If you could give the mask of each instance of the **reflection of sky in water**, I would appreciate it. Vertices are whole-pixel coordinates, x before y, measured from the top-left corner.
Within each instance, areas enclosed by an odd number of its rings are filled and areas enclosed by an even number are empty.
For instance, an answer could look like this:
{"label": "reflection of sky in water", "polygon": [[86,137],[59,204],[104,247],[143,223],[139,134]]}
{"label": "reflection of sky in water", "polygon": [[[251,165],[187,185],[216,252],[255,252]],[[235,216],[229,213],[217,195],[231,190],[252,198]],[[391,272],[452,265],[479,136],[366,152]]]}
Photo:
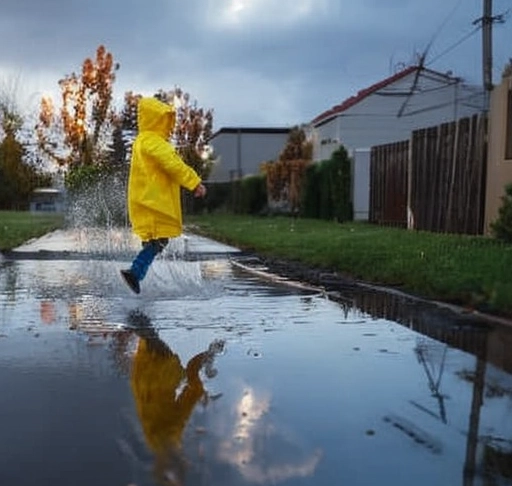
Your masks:
{"label": "reflection of sky in water", "polygon": [[293,478],[309,477],[313,475],[321,457],[320,451],[303,451],[300,440],[284,428],[282,423],[271,420],[270,411],[271,399],[263,393],[258,394],[253,388],[244,388],[231,417],[231,421],[223,427],[215,431],[219,437],[220,443],[217,450],[217,456],[219,460],[235,466],[245,480],[251,483],[262,484],[274,484]]}
{"label": "reflection of sky in water", "polygon": [[[477,365],[475,357],[386,320],[374,319],[360,311],[343,312],[338,305],[319,295],[274,287],[234,270],[225,262],[174,262],[159,259],[150,273],[140,297],[132,296],[123,286],[117,274],[123,263],[95,260],[75,262],[45,261],[3,262],[0,277],[0,386],[9,392],[0,403],[5,436],[16,445],[0,447],[0,457],[9,458],[13,467],[0,475],[1,484],[51,484],[25,478],[20,457],[37,447],[38,459],[31,462],[34,478],[55,478],[54,469],[65,459],[67,466],[61,469],[61,479],[70,484],[106,484],[100,471],[72,477],[83,462],[108,461],[109,484],[151,485],[152,457],[145,446],[127,381],[137,339],[119,331],[126,326],[128,311],[138,308],[149,317],[163,342],[185,363],[219,338],[226,342],[224,352],[215,358],[216,376],[209,378],[201,374],[208,397],[196,406],[183,439],[183,450],[189,462],[186,484],[231,485],[246,484],[457,485],[462,483]],[[475,455],[477,464],[483,464],[484,440],[505,451],[510,450],[512,375],[489,363],[485,371],[486,383],[478,430],[481,441]],[[37,439],[32,447],[16,438],[20,432]],[[500,335],[489,339],[489,350],[505,338]],[[76,453],[62,450],[71,443]],[[17,409],[20,398],[25,405]]]}

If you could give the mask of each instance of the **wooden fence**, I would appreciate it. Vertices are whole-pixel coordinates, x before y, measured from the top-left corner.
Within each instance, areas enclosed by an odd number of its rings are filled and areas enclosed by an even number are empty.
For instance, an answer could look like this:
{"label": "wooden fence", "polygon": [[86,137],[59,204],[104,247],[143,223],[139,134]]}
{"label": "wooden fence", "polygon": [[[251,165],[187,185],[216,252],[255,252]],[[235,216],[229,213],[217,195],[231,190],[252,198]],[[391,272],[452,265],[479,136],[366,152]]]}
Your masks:
{"label": "wooden fence", "polygon": [[373,147],[371,151],[370,166],[370,196],[369,221],[383,225],[407,227],[408,181],[409,147],[409,141],[395,143]]}
{"label": "wooden fence", "polygon": [[485,115],[465,118],[438,126],[414,131],[409,141],[373,147],[371,152],[370,179],[370,221],[378,224],[402,226],[426,231],[469,234],[482,234],[484,225],[487,121]]}

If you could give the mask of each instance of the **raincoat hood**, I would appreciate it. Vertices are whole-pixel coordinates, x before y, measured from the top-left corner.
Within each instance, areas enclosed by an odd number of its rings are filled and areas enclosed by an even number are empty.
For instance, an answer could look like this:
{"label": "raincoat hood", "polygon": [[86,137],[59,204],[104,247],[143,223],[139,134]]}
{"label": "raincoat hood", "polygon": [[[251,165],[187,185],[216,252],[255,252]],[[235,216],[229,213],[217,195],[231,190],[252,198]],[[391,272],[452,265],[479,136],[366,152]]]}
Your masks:
{"label": "raincoat hood", "polygon": [[174,130],[175,124],[176,114],[174,106],[160,101],[155,98],[143,98],[139,101],[138,108],[138,123],[139,131],[151,131],[157,133],[167,139]]}

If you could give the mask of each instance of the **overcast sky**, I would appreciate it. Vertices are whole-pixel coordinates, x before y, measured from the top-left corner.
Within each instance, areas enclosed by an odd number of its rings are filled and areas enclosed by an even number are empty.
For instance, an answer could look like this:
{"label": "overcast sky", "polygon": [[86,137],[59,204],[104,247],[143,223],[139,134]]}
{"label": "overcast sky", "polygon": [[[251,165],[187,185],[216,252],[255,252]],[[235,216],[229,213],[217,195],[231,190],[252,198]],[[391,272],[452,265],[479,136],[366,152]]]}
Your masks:
{"label": "overcast sky", "polygon": [[[42,93],[56,93],[58,80],[66,74],[79,71],[85,57],[94,57],[97,46],[102,43],[120,64],[115,85],[115,96],[120,99],[127,90],[150,95],[160,88],[170,89],[178,84],[204,107],[214,109],[214,129],[226,126],[287,126],[309,121],[320,113],[360,90],[390,75],[403,64],[407,65],[433,41],[427,56],[427,67],[444,72],[449,70],[473,84],[481,84],[481,30],[470,35],[475,28],[472,22],[482,16],[482,0],[123,0],[0,0],[0,87],[17,85],[17,96],[23,106],[37,106]],[[509,11],[504,24],[494,25],[494,82],[499,80],[504,65],[512,55],[512,17]],[[494,15],[505,13],[512,8],[512,0],[494,0]],[[466,40],[446,54],[441,54],[467,36]]]}

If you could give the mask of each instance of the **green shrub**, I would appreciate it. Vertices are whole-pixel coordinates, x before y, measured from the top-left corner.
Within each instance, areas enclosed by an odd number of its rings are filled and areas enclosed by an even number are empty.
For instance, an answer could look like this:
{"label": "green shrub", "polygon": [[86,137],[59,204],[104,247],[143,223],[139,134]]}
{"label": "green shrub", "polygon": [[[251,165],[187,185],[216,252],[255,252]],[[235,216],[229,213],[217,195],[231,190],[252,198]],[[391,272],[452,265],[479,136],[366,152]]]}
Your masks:
{"label": "green shrub", "polygon": [[508,184],[505,188],[506,195],[502,197],[502,206],[500,207],[497,220],[491,225],[491,229],[495,237],[500,240],[508,243],[512,242],[512,184]]}
{"label": "green shrub", "polygon": [[349,221],[353,219],[352,201],[352,176],[351,161],[345,148],[342,145],[338,150],[334,152],[329,162],[329,169],[331,175],[330,180],[330,188],[331,202],[333,210],[333,217],[336,221],[341,222]]}
{"label": "green shrub", "polygon": [[185,214],[200,214],[204,212],[212,213],[217,212],[223,212],[232,208],[232,202],[233,184],[230,182],[214,183],[206,181],[205,185],[207,189],[207,193],[205,198],[196,198],[187,190],[183,189],[182,193],[184,200],[186,199],[190,204],[183,204],[183,210]]}
{"label": "green shrub", "polygon": [[104,169],[101,165],[77,165],[70,168],[65,177],[65,183],[67,190],[71,193],[79,192],[84,189],[86,189],[97,183],[101,178],[104,172]]}
{"label": "green shrub", "polygon": [[191,204],[184,206],[184,211],[188,214],[199,214],[205,212],[209,213],[222,212],[231,212],[237,214],[249,214],[254,215],[262,213],[265,209],[267,202],[266,180],[264,175],[247,176],[240,181],[224,182],[206,182],[207,194],[204,199],[193,198],[190,194],[186,195],[191,199]]}
{"label": "green shrub", "polygon": [[246,214],[256,215],[263,212],[267,204],[267,196],[266,177],[263,175],[255,175],[253,176],[249,176],[242,179],[241,184],[240,204],[239,213]]}
{"label": "green shrub", "polygon": [[310,218],[317,218],[327,220],[335,220],[339,222],[349,221],[353,219],[351,161],[345,148],[342,146],[333,153],[330,159],[314,164],[307,169],[304,183],[302,207],[302,216]]}
{"label": "green shrub", "polygon": [[320,163],[314,163],[307,168],[303,183],[303,187],[301,207],[301,217],[318,219],[320,216],[320,196],[321,192],[320,181]]}

